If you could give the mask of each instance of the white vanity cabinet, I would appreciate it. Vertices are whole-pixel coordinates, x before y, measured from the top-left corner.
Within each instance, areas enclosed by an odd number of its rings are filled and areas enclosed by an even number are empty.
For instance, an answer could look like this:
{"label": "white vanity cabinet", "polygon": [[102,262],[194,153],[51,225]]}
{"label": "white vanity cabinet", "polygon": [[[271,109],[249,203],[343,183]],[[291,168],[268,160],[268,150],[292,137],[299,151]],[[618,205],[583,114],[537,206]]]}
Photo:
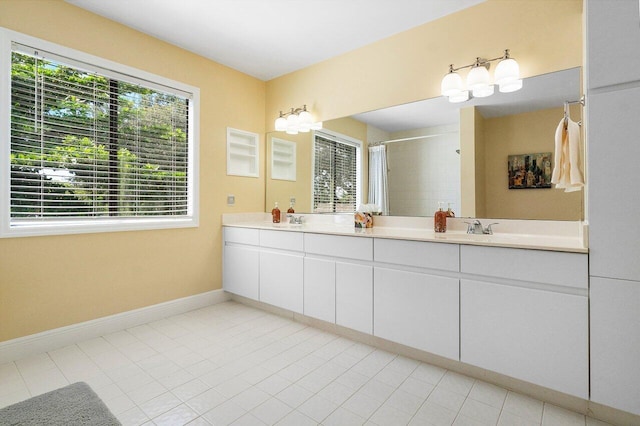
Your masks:
{"label": "white vanity cabinet", "polygon": [[259,300],[259,261],[260,257],[259,238],[259,231],[255,229],[225,227],[223,231],[224,244],[223,257],[223,287],[225,291],[255,300]]}
{"label": "white vanity cabinet", "polygon": [[587,258],[585,254],[474,246],[461,246],[461,271],[463,275],[460,286],[460,361],[586,399],[588,398],[588,335]]}
{"label": "white vanity cabinet", "polygon": [[298,313],[303,313],[303,235],[298,232],[260,230],[260,247],[261,245],[259,275],[260,301]]}
{"label": "white vanity cabinet", "polygon": [[[374,334],[379,337],[459,361],[459,280],[457,276],[459,261],[459,245],[384,239],[375,239],[374,305]],[[452,276],[441,276],[443,271],[453,272]]]}
{"label": "white vanity cabinet", "polygon": [[[229,292],[427,352],[586,399],[589,395],[588,320],[588,265],[587,254],[398,239],[387,237],[353,236],[286,230],[224,227],[224,289]],[[611,316],[612,306],[601,304],[595,307],[599,316]],[[595,384],[607,390],[607,378],[598,374]],[[604,339],[610,329],[599,327],[594,337]],[[611,354],[595,351],[601,359],[611,358]]]}
{"label": "white vanity cabinet", "polygon": [[[339,325],[369,334],[373,333],[373,268],[371,264],[373,257],[373,239],[310,233],[304,235],[305,259],[305,268],[314,268],[322,272],[313,275],[313,270],[305,271],[305,286],[304,303],[306,315],[334,322]],[[334,295],[333,311],[331,304],[331,295]]]}

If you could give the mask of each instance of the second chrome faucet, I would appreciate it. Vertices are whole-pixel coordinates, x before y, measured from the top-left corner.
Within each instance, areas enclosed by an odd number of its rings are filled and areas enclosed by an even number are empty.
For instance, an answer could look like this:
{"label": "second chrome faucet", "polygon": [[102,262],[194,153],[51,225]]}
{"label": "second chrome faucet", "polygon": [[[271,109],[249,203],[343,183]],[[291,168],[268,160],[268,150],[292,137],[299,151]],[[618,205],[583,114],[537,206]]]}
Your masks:
{"label": "second chrome faucet", "polygon": [[467,234],[478,234],[491,235],[493,234],[492,225],[496,225],[499,223],[491,223],[485,228],[480,221],[476,219],[472,222],[464,222],[468,225],[467,230]]}

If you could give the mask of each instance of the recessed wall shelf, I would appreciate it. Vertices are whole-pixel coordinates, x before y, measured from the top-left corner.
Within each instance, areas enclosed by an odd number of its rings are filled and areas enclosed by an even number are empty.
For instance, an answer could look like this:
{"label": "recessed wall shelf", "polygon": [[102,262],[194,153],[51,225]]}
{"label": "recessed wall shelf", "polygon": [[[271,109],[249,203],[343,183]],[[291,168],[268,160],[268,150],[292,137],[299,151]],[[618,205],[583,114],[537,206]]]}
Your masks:
{"label": "recessed wall shelf", "polygon": [[296,181],[296,144],[293,142],[276,138],[271,138],[271,178],[281,180]]}
{"label": "recessed wall shelf", "polygon": [[259,135],[254,133],[227,127],[227,175],[231,175],[253,177],[259,177]]}

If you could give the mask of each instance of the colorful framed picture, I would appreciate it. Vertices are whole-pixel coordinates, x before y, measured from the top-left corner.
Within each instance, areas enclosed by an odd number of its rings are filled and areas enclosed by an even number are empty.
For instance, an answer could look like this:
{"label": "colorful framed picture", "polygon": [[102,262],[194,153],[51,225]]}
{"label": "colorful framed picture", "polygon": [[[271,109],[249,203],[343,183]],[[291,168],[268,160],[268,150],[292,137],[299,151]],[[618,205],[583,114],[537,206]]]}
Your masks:
{"label": "colorful framed picture", "polygon": [[552,152],[540,153],[513,155],[508,155],[508,189],[530,189],[551,188],[552,164]]}

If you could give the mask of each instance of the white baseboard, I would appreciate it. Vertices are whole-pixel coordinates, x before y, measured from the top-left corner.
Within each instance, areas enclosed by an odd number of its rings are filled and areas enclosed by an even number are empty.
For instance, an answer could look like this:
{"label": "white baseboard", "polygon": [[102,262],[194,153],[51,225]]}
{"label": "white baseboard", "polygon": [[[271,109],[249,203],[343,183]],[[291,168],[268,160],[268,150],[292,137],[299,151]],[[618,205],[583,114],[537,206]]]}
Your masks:
{"label": "white baseboard", "polygon": [[0,364],[9,362],[35,354],[46,352],[111,333],[193,310],[230,300],[230,296],[221,289],[207,292],[133,310],[100,318],[14,339],[0,343]]}

